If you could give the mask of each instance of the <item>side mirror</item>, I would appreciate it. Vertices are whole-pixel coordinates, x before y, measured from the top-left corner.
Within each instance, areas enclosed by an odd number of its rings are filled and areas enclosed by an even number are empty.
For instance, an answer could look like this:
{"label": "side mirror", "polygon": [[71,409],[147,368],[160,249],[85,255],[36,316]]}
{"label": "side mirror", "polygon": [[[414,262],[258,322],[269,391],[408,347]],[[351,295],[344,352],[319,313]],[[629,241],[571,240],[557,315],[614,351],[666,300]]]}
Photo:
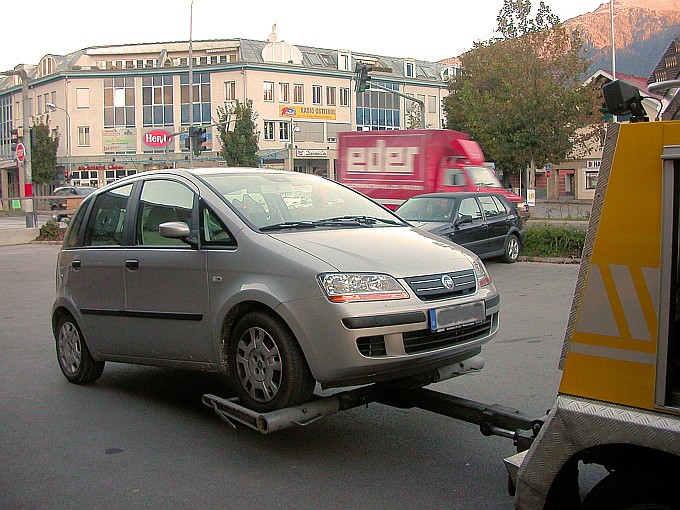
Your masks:
{"label": "side mirror", "polygon": [[186,223],[177,221],[179,222],[167,222],[159,225],[159,234],[163,237],[174,239],[178,239],[193,247],[198,247],[197,239],[191,237],[191,232],[189,227]]}
{"label": "side mirror", "polygon": [[468,223],[472,223],[473,219],[471,215],[461,214],[460,213],[458,217],[456,220],[455,224],[456,226]]}

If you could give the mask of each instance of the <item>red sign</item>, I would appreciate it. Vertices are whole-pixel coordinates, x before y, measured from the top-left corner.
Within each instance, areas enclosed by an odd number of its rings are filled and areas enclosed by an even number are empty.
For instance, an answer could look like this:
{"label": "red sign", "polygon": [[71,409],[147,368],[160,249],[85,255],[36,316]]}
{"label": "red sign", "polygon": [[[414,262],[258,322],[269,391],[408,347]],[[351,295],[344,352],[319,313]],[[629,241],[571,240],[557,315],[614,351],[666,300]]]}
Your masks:
{"label": "red sign", "polygon": [[549,170],[546,170],[545,174],[548,179],[551,175],[551,170],[547,169]]}
{"label": "red sign", "polygon": [[22,143],[18,143],[16,149],[16,158],[19,162],[23,163],[25,159],[25,147]]}
{"label": "red sign", "polygon": [[166,130],[160,130],[156,130],[150,131],[144,134],[143,139],[144,144],[150,147],[164,147],[171,141],[172,137],[170,132]]}

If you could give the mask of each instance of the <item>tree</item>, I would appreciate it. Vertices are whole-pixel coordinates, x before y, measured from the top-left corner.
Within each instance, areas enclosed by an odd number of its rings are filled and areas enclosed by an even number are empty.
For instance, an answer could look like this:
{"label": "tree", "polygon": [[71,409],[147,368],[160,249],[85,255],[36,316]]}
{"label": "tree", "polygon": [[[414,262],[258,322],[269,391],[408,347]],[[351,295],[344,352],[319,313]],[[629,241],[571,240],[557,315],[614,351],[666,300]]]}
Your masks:
{"label": "tree", "polygon": [[569,34],[544,2],[540,3],[535,19],[530,17],[531,0],[505,0],[497,18],[500,37],[476,43],[471,51],[461,56],[462,74],[452,78],[449,87],[449,94],[444,100],[448,128],[466,132],[479,142],[488,160],[496,162],[497,167],[510,174],[530,168],[529,187],[535,187],[535,166],[562,162],[581,153],[596,134],[585,128],[599,121],[599,95],[594,86],[583,85],[583,77],[590,62],[582,55],[583,44],[578,33]]}
{"label": "tree", "polygon": [[228,166],[241,166],[256,167],[260,161],[257,155],[258,147],[258,134],[256,127],[257,114],[253,110],[253,101],[249,99],[244,103],[237,101],[233,103],[225,103],[224,107],[217,107],[218,121],[218,129],[220,134],[221,146],[220,156],[226,161]]}
{"label": "tree", "polygon": [[40,184],[45,184],[52,183],[56,178],[56,173],[57,151],[60,139],[57,133],[54,137],[50,135],[49,119],[48,115],[46,124],[42,122],[34,125],[31,129],[31,160],[32,178],[33,182]]}

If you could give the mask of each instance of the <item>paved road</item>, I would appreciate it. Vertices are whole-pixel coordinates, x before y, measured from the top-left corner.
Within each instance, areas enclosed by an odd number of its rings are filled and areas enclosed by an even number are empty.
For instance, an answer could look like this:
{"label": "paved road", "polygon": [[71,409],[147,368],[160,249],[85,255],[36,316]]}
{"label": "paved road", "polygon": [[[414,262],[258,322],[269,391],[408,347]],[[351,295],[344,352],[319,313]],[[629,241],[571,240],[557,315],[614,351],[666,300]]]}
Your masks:
{"label": "paved road", "polygon": [[[34,508],[47,509],[193,508],[248,509],[502,509],[514,508],[505,491],[506,476],[501,459],[515,452],[509,439],[482,437],[475,426],[417,410],[398,410],[374,404],[329,417],[305,428],[291,428],[266,437],[243,427],[231,430],[199,402],[206,391],[226,396],[231,392],[219,377],[173,370],[108,363],[102,378],[94,385],[78,386],[65,382],[55,359],[49,313],[54,291],[54,266],[58,247],[41,244],[0,247],[0,473],[0,506],[4,509]],[[552,404],[559,380],[557,364],[578,269],[576,265],[521,263],[510,265],[491,263],[487,266],[502,295],[502,327],[497,339],[485,349],[486,368],[480,373],[434,385],[434,389],[490,403],[504,403],[540,417]]]}

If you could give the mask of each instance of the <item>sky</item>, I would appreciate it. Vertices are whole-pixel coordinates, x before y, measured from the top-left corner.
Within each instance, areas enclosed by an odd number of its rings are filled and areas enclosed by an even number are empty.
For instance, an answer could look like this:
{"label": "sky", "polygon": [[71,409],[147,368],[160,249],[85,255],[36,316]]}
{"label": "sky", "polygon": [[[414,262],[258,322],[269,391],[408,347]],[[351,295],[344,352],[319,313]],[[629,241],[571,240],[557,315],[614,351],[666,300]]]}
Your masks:
{"label": "sky", "polygon": [[[355,52],[432,61],[459,55],[472,47],[474,41],[492,38],[497,25],[496,18],[504,0],[419,0],[397,8],[397,2],[369,0],[342,0],[335,2],[302,0],[282,1],[262,0],[256,1],[192,0],[177,0],[115,0],[106,2],[77,0],[26,0],[26,4],[15,3],[17,10],[4,21],[0,30],[3,42],[0,52],[0,70],[9,70],[22,63],[37,65],[44,54],[64,55],[87,47],[152,42],[188,41],[191,29],[193,40],[241,38],[267,40],[275,23],[278,40],[298,45],[330,49],[348,49]],[[562,21],[596,9],[604,0],[545,0],[551,9]],[[533,0],[534,7],[538,6],[538,0]]]}

